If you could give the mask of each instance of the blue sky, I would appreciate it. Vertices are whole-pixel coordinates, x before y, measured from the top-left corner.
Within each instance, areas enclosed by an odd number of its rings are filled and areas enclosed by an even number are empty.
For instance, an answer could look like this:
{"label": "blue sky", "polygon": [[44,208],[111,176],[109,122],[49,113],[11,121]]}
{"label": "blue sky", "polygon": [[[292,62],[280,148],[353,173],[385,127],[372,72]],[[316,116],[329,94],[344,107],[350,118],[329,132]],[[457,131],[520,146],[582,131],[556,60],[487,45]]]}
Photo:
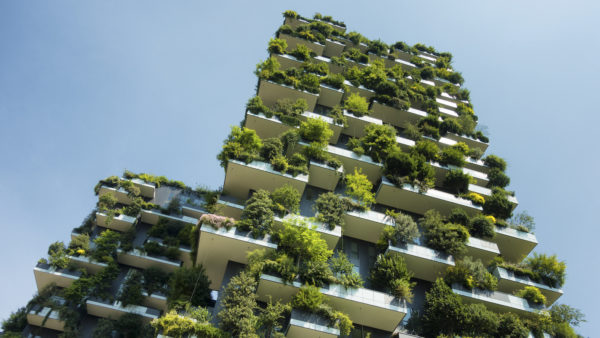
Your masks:
{"label": "blue sky", "polygon": [[[306,1],[299,4],[286,1],[243,2],[139,1],[0,1],[0,210],[1,266],[6,272],[0,282],[0,319],[26,303],[35,290],[32,268],[52,241],[67,241],[71,228],[78,226],[94,205],[93,185],[102,178],[128,170],[164,175],[192,186],[203,185],[216,188],[222,185],[224,174],[215,157],[229,129],[243,118],[245,101],[253,95],[257,81],[253,73],[256,64],[266,57],[267,41],[282,22],[281,12],[292,8],[307,17],[319,12],[344,21],[351,30],[391,43],[402,40],[412,44],[420,42],[454,54],[454,68],[463,73],[481,124],[487,126],[491,140],[490,152],[508,159],[511,188],[516,191],[520,207],[536,217],[537,252],[556,254],[568,264],[565,294],[559,301],[583,310],[591,322],[599,316],[596,282],[600,277],[597,260],[591,261],[598,242],[599,181],[593,176],[600,164],[597,154],[599,117],[597,105],[600,48],[597,19],[600,9],[598,2],[516,1],[389,1],[376,2]],[[587,337],[600,330],[598,322],[585,323],[578,331]]]}

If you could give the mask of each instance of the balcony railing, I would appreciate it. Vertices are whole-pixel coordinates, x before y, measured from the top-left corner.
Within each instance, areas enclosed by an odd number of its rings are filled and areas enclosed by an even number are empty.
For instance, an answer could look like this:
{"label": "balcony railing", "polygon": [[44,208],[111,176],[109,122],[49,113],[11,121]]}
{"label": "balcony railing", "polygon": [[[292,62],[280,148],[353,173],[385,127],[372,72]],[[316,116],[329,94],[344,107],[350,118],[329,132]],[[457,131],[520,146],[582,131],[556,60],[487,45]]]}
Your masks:
{"label": "balcony railing", "polygon": [[286,334],[286,338],[337,338],[340,334],[339,329],[332,327],[327,320],[318,315],[304,312],[294,309],[293,308]]}
{"label": "balcony railing", "polygon": [[87,313],[94,316],[104,318],[118,319],[125,314],[138,314],[144,323],[149,323],[150,321],[159,317],[161,312],[159,310],[139,305],[128,305],[124,307],[119,301],[111,302],[107,302],[97,299],[88,299],[86,302]]}
{"label": "balcony railing", "polygon": [[131,229],[138,219],[136,217],[128,216],[124,214],[120,214],[113,217],[109,221],[109,218],[107,214],[103,212],[96,212],[96,221],[97,225],[110,229],[122,232],[125,232]]}
{"label": "balcony railing", "polygon": [[497,244],[500,251],[505,260],[512,262],[519,262],[533,250],[538,243],[535,235],[533,234],[506,227],[496,227],[495,230],[496,236],[491,240]]}
{"label": "balcony railing", "polygon": [[469,290],[458,284],[452,284],[452,291],[456,294],[466,303],[483,303],[489,310],[502,313],[507,312],[512,312],[518,315],[531,317],[545,308],[540,305],[531,304],[525,299],[514,296],[513,295],[497,291],[490,291],[475,289]]}
{"label": "balcony railing", "polygon": [[344,231],[344,235],[351,237],[356,238],[372,243],[377,243],[384,228],[393,225],[392,221],[388,218],[385,214],[371,210],[360,212],[362,211],[346,211],[343,216],[345,226]]}
{"label": "balcony railing", "polygon": [[95,274],[102,270],[108,266],[108,264],[94,260],[92,258],[85,256],[69,256],[71,263],[79,268],[86,269],[88,273]]}
{"label": "balcony railing", "polygon": [[308,41],[308,40],[282,33],[280,33],[278,38],[286,40],[288,47],[286,52],[290,52],[296,49],[298,44],[304,45],[313,51],[317,55],[322,55],[325,49],[325,45],[321,44],[322,43]]}
{"label": "balcony railing", "polygon": [[[393,331],[402,320],[408,311],[405,303],[388,294],[363,288],[355,288],[347,289],[340,285],[331,285],[319,289],[333,308],[341,310],[348,314],[352,321],[359,324],[387,331]],[[290,301],[301,286],[301,282],[294,282],[290,284],[285,284],[281,278],[269,275],[262,274],[258,285],[257,292],[259,300],[267,301],[270,295],[273,300],[281,300],[285,302]]]}
{"label": "balcony railing", "polygon": [[218,290],[221,285],[228,261],[232,261],[244,264],[247,264],[247,253],[256,249],[276,250],[277,245],[271,241],[268,235],[263,238],[257,239],[253,238],[249,232],[243,232],[233,228],[228,230],[224,228],[216,229],[209,225],[203,224],[200,229],[200,237],[198,245],[198,250],[196,262],[203,265],[211,283],[211,289]]}
{"label": "balcony railing", "polygon": [[103,185],[102,187],[101,185],[99,192],[98,191],[98,196],[102,196],[109,193],[113,195],[117,200],[120,204],[128,205],[132,203],[132,200],[130,196],[129,198],[128,192],[123,188],[118,188],[118,189]]}
{"label": "balcony railing", "polygon": [[63,332],[64,331],[65,321],[60,319],[59,312],[48,307],[41,308],[38,306],[34,306],[33,310],[30,310],[26,317],[27,318],[27,322],[31,325],[50,329]]}
{"label": "balcony railing", "polygon": [[76,271],[65,269],[57,269],[53,267],[46,263],[38,263],[34,268],[34,275],[36,282],[38,290],[42,290],[47,286],[53,283],[60,287],[66,288],[70,286],[74,281],[79,279],[82,274],[80,271]]}
{"label": "balcony railing", "polygon": [[256,190],[263,189],[272,191],[286,184],[292,185],[302,196],[302,194],[308,182],[308,175],[301,174],[294,176],[276,171],[272,168],[271,164],[259,161],[254,161],[247,164],[243,162],[235,160],[230,160],[227,166],[225,181],[223,188],[224,193],[240,199],[245,199],[249,196],[250,190]]}
{"label": "balcony railing", "polygon": [[192,224],[194,225],[198,223],[198,219],[184,215],[178,216],[167,215],[155,210],[141,210],[141,221],[148,224],[154,225],[158,223],[161,218],[184,223]]}
{"label": "balcony railing", "polygon": [[498,290],[503,292],[512,294],[522,289],[527,286],[532,286],[537,287],[546,298],[547,301],[546,305],[551,306],[557,299],[563,295],[563,291],[561,289],[548,286],[547,285],[535,282],[525,276],[520,276],[511,271],[508,270],[501,267],[496,267],[493,273],[498,280]]}
{"label": "balcony railing", "polygon": [[402,257],[407,265],[408,270],[412,272],[416,278],[433,282],[439,277],[442,277],[446,271],[448,267],[454,266],[455,262],[452,256],[427,247],[415,244],[405,243],[397,246],[389,245],[386,252],[392,254]]}
{"label": "balcony railing", "polygon": [[159,257],[151,256],[142,251],[138,249],[134,249],[127,252],[117,249],[118,255],[118,261],[119,263],[135,267],[142,269],[146,269],[153,267],[160,269],[166,272],[172,272],[181,267],[182,266],[182,262],[178,260],[176,261],[169,259],[166,257]]}
{"label": "balcony railing", "polygon": [[314,110],[319,95],[305,91],[300,90],[286,85],[273,82],[267,80],[261,79],[259,83],[258,95],[266,106],[272,107],[276,104],[278,100],[286,98],[295,101],[299,99],[304,99],[307,103],[309,112]]}

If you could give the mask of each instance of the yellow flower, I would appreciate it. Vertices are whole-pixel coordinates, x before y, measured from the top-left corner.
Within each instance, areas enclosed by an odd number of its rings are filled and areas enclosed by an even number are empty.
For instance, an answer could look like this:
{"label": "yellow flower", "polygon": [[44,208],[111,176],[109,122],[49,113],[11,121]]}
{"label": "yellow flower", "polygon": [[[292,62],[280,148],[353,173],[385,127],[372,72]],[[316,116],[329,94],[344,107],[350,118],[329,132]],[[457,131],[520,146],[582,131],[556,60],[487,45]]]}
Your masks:
{"label": "yellow flower", "polygon": [[76,252],[81,255],[85,254],[85,250],[81,249],[78,249]]}
{"label": "yellow flower", "polygon": [[496,220],[494,216],[490,215],[487,215],[484,217],[490,221],[495,224],[496,222]]}
{"label": "yellow flower", "polygon": [[473,202],[477,204],[482,205],[486,202],[485,201],[484,197],[479,194],[474,192],[470,192],[468,195],[468,198]]}

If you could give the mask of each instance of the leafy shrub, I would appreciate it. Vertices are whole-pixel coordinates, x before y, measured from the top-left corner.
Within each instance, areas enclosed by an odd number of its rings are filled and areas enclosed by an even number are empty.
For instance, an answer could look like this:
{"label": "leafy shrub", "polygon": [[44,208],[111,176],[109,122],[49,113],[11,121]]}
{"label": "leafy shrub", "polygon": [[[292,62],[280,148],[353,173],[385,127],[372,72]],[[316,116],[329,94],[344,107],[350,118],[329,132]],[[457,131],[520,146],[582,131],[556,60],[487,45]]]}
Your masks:
{"label": "leafy shrub", "polygon": [[525,338],[529,336],[529,331],[525,325],[521,321],[518,316],[512,313],[508,312],[500,315],[500,319],[498,327],[498,336],[507,337],[514,337]]}
{"label": "leafy shrub", "polygon": [[67,254],[66,248],[63,242],[59,241],[52,243],[49,247],[47,252],[49,257],[49,265],[57,269],[65,269],[69,264],[70,260]]}
{"label": "leafy shrub", "polygon": [[134,269],[127,279],[117,299],[121,302],[124,307],[131,304],[141,305],[144,298],[142,291],[142,275]]}
{"label": "leafy shrub", "polygon": [[397,245],[407,243],[414,243],[415,239],[420,235],[417,224],[411,216],[388,209],[385,216],[393,221],[393,227],[386,227],[382,235],[382,240],[380,241],[382,245],[387,247],[389,241],[391,241],[393,245]]}
{"label": "leafy shrub", "polygon": [[169,280],[169,286],[168,303],[171,308],[175,304],[188,302],[194,306],[201,306],[205,307],[209,305],[211,301],[210,290],[210,282],[202,265],[198,265],[190,268],[183,267],[175,270]]}
{"label": "leafy shrub", "polygon": [[348,259],[346,255],[342,252],[337,252],[337,255],[331,258],[330,261],[331,272],[332,272],[337,284],[340,284],[347,288],[357,288],[363,286],[363,281],[359,273],[354,271],[354,266]]}
{"label": "leafy shrub", "polygon": [[565,271],[566,269],[566,263],[558,261],[556,255],[548,256],[544,254],[540,254],[534,253],[534,256],[526,259],[525,263],[527,267],[529,267],[537,279],[546,284],[552,287],[560,287],[564,285],[566,275]]}
{"label": "leafy shrub", "polygon": [[262,237],[271,231],[274,221],[273,204],[268,191],[260,189],[253,194],[246,202],[245,207],[242,213],[240,221],[237,223],[239,229],[252,231],[252,233],[255,238]]}
{"label": "leafy shrub", "polygon": [[108,262],[112,261],[116,255],[116,250],[118,246],[120,238],[120,233],[107,229],[94,239],[95,248],[91,252],[91,258],[101,262]]}
{"label": "leafy shrub", "polygon": [[291,18],[293,19],[298,18],[298,13],[292,10],[287,10],[283,12],[283,16],[287,18]]}
{"label": "leafy shrub", "polygon": [[534,304],[543,305],[546,303],[546,298],[537,287],[533,286],[525,286],[524,288],[516,292],[516,296],[523,298]]}
{"label": "leafy shrub", "polygon": [[466,243],[469,237],[469,233],[465,227],[459,224],[448,223],[444,223],[440,214],[435,210],[428,210],[420,220],[421,227],[423,228],[426,241],[426,245],[436,250],[442,251],[452,255],[459,256],[466,252]]}
{"label": "leafy shrub", "polygon": [[473,202],[474,204],[479,205],[484,205],[485,203],[486,202],[484,197],[477,193],[473,192],[469,192],[465,197]]}
{"label": "leafy shrub", "polygon": [[288,213],[296,213],[299,211],[300,201],[301,197],[299,192],[295,188],[287,184],[274,190],[271,194],[271,200],[272,200],[276,210],[281,210]]}
{"label": "leafy shrub", "polygon": [[534,217],[530,215],[525,210],[523,211],[518,213],[514,215],[508,220],[511,225],[512,226],[516,228],[524,228],[521,231],[525,230],[525,232],[532,232],[535,228],[535,221]]}
{"label": "leafy shrub", "polygon": [[255,336],[256,326],[258,319],[254,312],[257,306],[255,293],[256,285],[255,279],[243,270],[239,275],[233,276],[223,292],[222,309],[218,314],[219,324],[220,329],[234,336],[245,337],[250,337]]}
{"label": "leafy shrub", "polygon": [[409,123],[411,122],[406,122],[403,126],[403,134],[408,138],[412,140],[417,141],[421,139],[422,135],[422,134],[418,127],[413,124]]}
{"label": "leafy shrub", "polygon": [[494,187],[498,187],[503,188],[510,184],[510,179],[504,172],[497,168],[491,168],[488,172],[487,177],[488,175],[488,182],[487,186],[491,188]]}
{"label": "leafy shrub", "polygon": [[458,260],[455,265],[447,269],[445,277],[446,282],[450,284],[459,283],[469,289],[477,288],[494,291],[497,286],[497,279],[490,273],[487,270],[480,260],[473,260],[469,257],[465,257],[461,260]]}
{"label": "leafy shrub", "polygon": [[264,161],[270,162],[274,158],[282,153],[283,149],[283,145],[281,141],[277,138],[270,138],[263,140],[263,144],[261,148],[259,153],[261,157]]}
{"label": "leafy shrub", "polygon": [[321,83],[325,84],[337,89],[342,89],[344,84],[344,80],[345,80],[342,74],[330,74],[327,76],[320,79]]}
{"label": "leafy shrub", "polygon": [[257,156],[259,151],[262,146],[262,142],[254,130],[250,129],[233,126],[229,135],[225,141],[221,151],[217,157],[222,167],[226,169],[229,159],[237,159],[246,161],[248,163],[252,161]]}
{"label": "leafy shrub", "polygon": [[468,192],[469,184],[473,182],[473,178],[468,174],[459,169],[451,169],[447,174],[444,181],[444,187],[445,187],[454,194],[459,194]]}
{"label": "leafy shrub", "polygon": [[369,106],[367,100],[363,97],[356,93],[353,93],[348,96],[344,102],[344,108],[355,115],[355,116],[360,117],[369,114]]}
{"label": "leafy shrub", "polygon": [[391,293],[395,298],[404,299],[411,303],[413,297],[412,290],[414,283],[409,282],[413,275],[408,269],[402,257],[387,253],[378,255],[375,263],[371,271],[370,277],[372,285],[376,289]]}
{"label": "leafy shrub", "polygon": [[455,148],[449,147],[450,148],[445,148],[440,154],[440,162],[443,164],[449,165],[453,165],[459,167],[463,167],[465,161],[463,152]]}
{"label": "leafy shrub", "polygon": [[505,171],[507,165],[505,160],[495,155],[488,155],[483,160],[485,165],[491,168],[496,168],[500,170],[501,171]]}
{"label": "leafy shrub", "polygon": [[388,154],[396,149],[396,131],[391,125],[384,125],[368,124],[365,128],[365,135],[360,139],[361,147],[365,150],[365,154],[370,156],[375,162],[380,162],[387,158]]}
{"label": "leafy shrub", "polygon": [[301,123],[299,132],[301,137],[305,140],[309,142],[317,142],[321,144],[326,145],[333,134],[333,131],[329,127],[327,122],[321,119],[309,118],[307,120]]}
{"label": "leafy shrub", "polygon": [[367,52],[369,52],[378,55],[387,55],[389,50],[389,46],[382,41],[380,40],[372,40],[367,43],[368,47]]}
{"label": "leafy shrub", "polygon": [[489,239],[493,238],[495,234],[495,230],[494,223],[486,216],[481,215],[473,217],[470,221],[468,229],[471,235],[480,238],[489,238]]}
{"label": "leafy shrub", "polygon": [[468,226],[470,221],[468,214],[463,209],[459,208],[455,208],[451,210],[451,212],[448,217],[448,222],[458,224],[465,226]]}
{"label": "leafy shrub", "polygon": [[435,142],[428,140],[422,140],[417,142],[416,142],[415,146],[411,149],[411,151],[424,156],[427,161],[436,161],[439,151],[439,149]]}
{"label": "leafy shrub", "polygon": [[295,57],[299,60],[304,61],[310,60],[311,57],[315,54],[311,49],[306,46],[302,44],[297,44],[296,47],[290,54]]}
{"label": "leafy shrub", "polygon": [[317,212],[317,220],[323,223],[328,225],[331,231],[336,225],[342,226],[344,225],[343,214],[346,209],[346,204],[342,198],[336,194],[332,192],[328,192],[320,195],[317,199],[315,205]]}
{"label": "leafy shrub", "polygon": [[303,285],[298,291],[292,300],[292,307],[309,312],[314,312],[318,310],[321,305],[325,300],[324,296],[317,287],[310,285]]}
{"label": "leafy shrub", "polygon": [[483,207],[484,213],[494,216],[497,218],[504,219],[510,218],[512,214],[513,205],[508,199],[505,192],[501,190],[494,189],[491,196],[487,198]]}
{"label": "leafy shrub", "polygon": [[281,39],[277,38],[271,38],[269,42],[268,48],[268,52],[272,54],[286,54],[287,44],[286,40]]}
{"label": "leafy shrub", "polygon": [[287,158],[282,155],[276,155],[276,156],[272,158],[270,162],[274,170],[277,171],[285,173],[287,171],[288,167]]}
{"label": "leafy shrub", "polygon": [[375,203],[375,199],[374,194],[372,191],[373,186],[365,174],[362,174],[362,169],[357,170],[356,167],[354,173],[346,175],[346,194],[351,197],[357,199],[361,205],[368,208],[371,204]]}

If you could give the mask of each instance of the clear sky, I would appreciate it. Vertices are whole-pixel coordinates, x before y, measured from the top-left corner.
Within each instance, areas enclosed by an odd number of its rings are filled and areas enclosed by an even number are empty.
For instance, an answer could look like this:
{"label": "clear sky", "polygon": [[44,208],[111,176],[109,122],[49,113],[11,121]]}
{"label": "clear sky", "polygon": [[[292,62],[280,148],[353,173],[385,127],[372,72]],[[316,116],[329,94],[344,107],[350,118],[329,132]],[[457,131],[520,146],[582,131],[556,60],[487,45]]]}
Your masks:
{"label": "clear sky", "polygon": [[255,93],[255,65],[266,57],[267,42],[282,22],[281,12],[290,8],[307,17],[319,12],[345,22],[350,30],[391,43],[402,40],[412,44],[420,42],[454,54],[454,68],[462,72],[481,123],[487,127],[492,142],[489,151],[507,159],[512,182],[508,189],[516,190],[520,210],[526,210],[536,218],[537,252],[556,254],[568,264],[565,294],[559,301],[583,310],[590,321],[577,330],[586,337],[600,332],[597,282],[600,278],[598,258],[593,259],[598,250],[599,166],[598,154],[599,36],[600,3],[591,1],[361,1],[243,1],[7,1],[0,1],[0,234],[3,277],[0,281],[0,319],[25,304],[36,290],[32,269],[52,241],[68,241],[71,228],[78,226],[94,206],[93,186],[101,178],[122,173],[124,169],[167,176],[192,185],[221,186],[225,174],[215,158],[229,129],[243,118],[245,102]]}

